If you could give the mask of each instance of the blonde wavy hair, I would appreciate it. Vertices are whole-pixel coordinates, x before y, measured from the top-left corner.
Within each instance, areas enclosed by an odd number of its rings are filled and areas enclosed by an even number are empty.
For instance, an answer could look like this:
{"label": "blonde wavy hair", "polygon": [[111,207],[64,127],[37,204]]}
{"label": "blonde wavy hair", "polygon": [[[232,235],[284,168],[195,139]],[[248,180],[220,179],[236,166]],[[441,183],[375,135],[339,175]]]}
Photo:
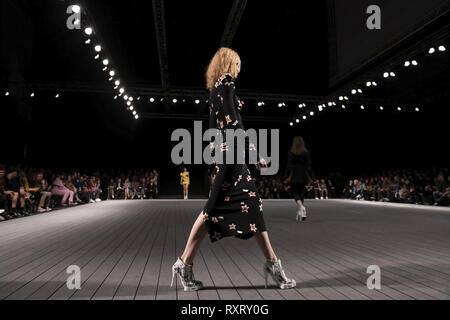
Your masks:
{"label": "blonde wavy hair", "polygon": [[220,47],[210,62],[206,72],[206,86],[211,92],[215,84],[218,79],[225,73],[230,73],[234,79],[237,77],[236,67],[236,63],[241,64],[241,59],[237,52],[229,48]]}

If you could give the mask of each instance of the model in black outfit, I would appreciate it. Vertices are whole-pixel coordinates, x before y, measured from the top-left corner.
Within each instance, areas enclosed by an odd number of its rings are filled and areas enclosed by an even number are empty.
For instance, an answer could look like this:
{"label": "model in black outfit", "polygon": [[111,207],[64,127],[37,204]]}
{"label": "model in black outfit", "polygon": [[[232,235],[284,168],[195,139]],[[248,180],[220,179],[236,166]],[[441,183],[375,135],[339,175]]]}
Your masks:
{"label": "model in black outfit", "polygon": [[[195,255],[202,241],[209,234],[210,242],[216,242],[226,237],[234,237],[239,239],[246,240],[254,237],[267,259],[264,269],[267,284],[267,278],[270,274],[281,289],[292,288],[296,286],[296,281],[287,278],[281,265],[281,261],[277,258],[270,244],[263,217],[263,203],[257,191],[252,175],[246,164],[227,164],[227,153],[235,149],[231,147],[235,141],[227,137],[227,130],[233,130],[244,129],[240,113],[243,105],[235,93],[235,79],[240,71],[241,62],[238,54],[233,50],[226,48],[221,48],[213,58],[208,69],[207,76],[208,88],[211,92],[209,101],[210,107],[210,129],[216,129],[218,135],[222,135],[223,143],[212,142],[210,146],[214,154],[222,153],[224,164],[216,164],[214,174],[215,178],[211,190],[210,196],[202,212],[193,227],[184,253],[173,266],[172,286],[175,275],[179,275],[185,291],[196,291],[203,287],[202,283],[194,279],[192,268]],[[262,158],[256,165],[258,170],[267,165]],[[246,139],[246,151],[255,147]]]}
{"label": "model in black outfit", "polygon": [[311,154],[305,147],[304,139],[301,137],[295,137],[293,143],[292,147],[288,154],[288,162],[286,172],[286,176],[290,176],[289,187],[298,206],[296,221],[303,221],[307,219],[306,210],[304,205],[305,193],[305,188],[309,181],[314,180],[314,176],[311,163]]}

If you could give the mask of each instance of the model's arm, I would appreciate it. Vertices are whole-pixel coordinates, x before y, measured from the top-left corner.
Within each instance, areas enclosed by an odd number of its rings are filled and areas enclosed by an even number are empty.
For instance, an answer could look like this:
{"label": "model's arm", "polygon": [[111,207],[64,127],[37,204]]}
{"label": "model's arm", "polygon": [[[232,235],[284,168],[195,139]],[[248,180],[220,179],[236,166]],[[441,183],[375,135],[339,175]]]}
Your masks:
{"label": "model's arm", "polygon": [[312,169],[311,156],[310,152],[307,152],[306,159],[306,171],[309,175],[312,180],[314,181],[315,179],[315,177]]}
{"label": "model's arm", "polygon": [[293,153],[289,152],[288,153],[287,163],[284,175],[284,179],[286,179],[288,178],[290,174],[292,169],[293,169],[293,159],[292,154]]}
{"label": "model's arm", "polygon": [[[240,117],[238,117],[237,112],[234,105],[235,92],[234,81],[227,79],[221,89],[220,93],[223,98],[224,119],[222,119],[223,123],[225,129],[231,129],[235,130],[242,129],[245,133],[245,129],[242,123],[239,121]],[[248,136],[246,134],[244,144],[245,142],[245,153],[247,154],[251,151],[256,151],[257,162],[252,164],[256,165],[258,170],[262,167],[266,167],[265,160],[261,158],[257,149]]]}

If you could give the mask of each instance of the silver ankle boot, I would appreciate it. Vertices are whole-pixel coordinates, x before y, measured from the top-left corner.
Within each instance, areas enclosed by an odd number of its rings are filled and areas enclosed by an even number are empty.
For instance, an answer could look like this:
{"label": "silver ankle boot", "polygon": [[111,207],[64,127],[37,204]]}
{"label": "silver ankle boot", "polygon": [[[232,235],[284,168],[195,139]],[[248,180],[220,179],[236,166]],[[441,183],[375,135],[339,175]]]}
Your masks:
{"label": "silver ankle boot", "polygon": [[171,288],[173,286],[175,275],[179,276],[185,292],[197,291],[204,287],[201,281],[195,281],[193,271],[193,266],[185,264],[179,257],[177,261],[172,268],[172,279]]}
{"label": "silver ankle boot", "polygon": [[278,262],[268,261],[267,261],[264,267],[265,281],[265,287],[267,288],[269,273],[280,289],[290,289],[296,287],[296,281],[292,279],[288,279],[285,274],[285,273],[281,264],[281,260],[276,261]]}

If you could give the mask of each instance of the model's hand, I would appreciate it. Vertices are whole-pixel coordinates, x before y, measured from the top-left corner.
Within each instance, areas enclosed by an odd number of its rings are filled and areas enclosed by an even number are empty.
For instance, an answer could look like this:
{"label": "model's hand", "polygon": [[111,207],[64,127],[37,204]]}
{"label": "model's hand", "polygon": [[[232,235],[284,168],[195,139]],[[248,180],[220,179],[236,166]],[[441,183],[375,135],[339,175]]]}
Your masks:
{"label": "model's hand", "polygon": [[259,171],[263,168],[267,168],[268,167],[267,163],[264,158],[261,158],[261,159],[256,165],[257,170]]}

